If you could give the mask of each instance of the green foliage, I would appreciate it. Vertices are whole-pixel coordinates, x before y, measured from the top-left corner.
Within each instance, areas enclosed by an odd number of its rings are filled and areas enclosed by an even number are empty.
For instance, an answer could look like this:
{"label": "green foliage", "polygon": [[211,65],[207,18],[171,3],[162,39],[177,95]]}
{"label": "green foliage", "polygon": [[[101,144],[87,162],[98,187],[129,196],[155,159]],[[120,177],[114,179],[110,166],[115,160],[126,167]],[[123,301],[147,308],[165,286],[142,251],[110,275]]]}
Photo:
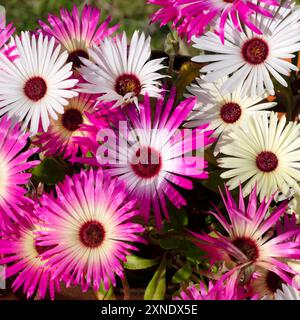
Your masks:
{"label": "green foliage", "polygon": [[145,300],[163,300],[165,296],[166,290],[166,272],[167,262],[165,256],[164,256],[158,268],[153,277],[149,283],[146,289],[144,297]]}
{"label": "green foliage", "polygon": [[65,176],[65,169],[62,163],[60,163],[57,159],[53,158],[45,158],[41,163],[32,170],[32,174],[35,179],[39,182],[41,182],[48,185],[54,185],[64,180]]}
{"label": "green foliage", "polygon": [[103,283],[102,283],[98,292],[97,293],[97,299],[100,300],[113,300],[115,298],[114,295],[113,287],[111,285],[108,290],[108,291],[105,289]]}
{"label": "green foliage", "polygon": [[156,259],[145,259],[137,256],[131,255],[129,256],[127,256],[127,260],[125,264],[124,262],[124,266],[126,269],[133,270],[140,270],[149,268],[154,266],[158,264],[160,260]]}
{"label": "green foliage", "polygon": [[192,268],[190,264],[191,263],[187,263],[175,273],[172,279],[172,282],[176,284],[180,284],[181,282],[186,281],[191,277],[192,273]]}

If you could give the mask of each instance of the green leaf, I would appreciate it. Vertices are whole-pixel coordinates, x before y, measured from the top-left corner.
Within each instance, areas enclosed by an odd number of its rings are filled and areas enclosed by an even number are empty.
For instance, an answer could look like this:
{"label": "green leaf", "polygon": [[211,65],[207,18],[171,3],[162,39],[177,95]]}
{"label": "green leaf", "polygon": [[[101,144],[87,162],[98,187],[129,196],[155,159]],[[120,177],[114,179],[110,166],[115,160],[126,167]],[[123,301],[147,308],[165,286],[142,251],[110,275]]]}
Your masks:
{"label": "green leaf", "polygon": [[41,163],[32,170],[32,174],[33,176],[36,180],[45,184],[52,185],[56,184],[59,182],[63,181],[65,177],[65,171],[63,165],[58,161],[54,158],[45,158]]}
{"label": "green leaf", "polygon": [[148,259],[142,258],[132,255],[128,256],[127,255],[127,260],[124,264],[124,266],[126,269],[133,270],[140,270],[149,268],[154,266],[158,264],[158,259]]}
{"label": "green leaf", "polygon": [[114,300],[115,298],[113,288],[111,285],[107,292],[106,288],[105,290],[103,283],[101,283],[101,285],[97,293],[96,294],[98,300]]}
{"label": "green leaf", "polygon": [[166,291],[166,267],[167,265],[165,256],[164,256],[158,268],[153,277],[149,283],[145,291],[144,298],[144,300],[164,300],[165,295]]}
{"label": "green leaf", "polygon": [[187,263],[175,273],[172,279],[172,282],[176,284],[178,284],[189,279],[191,277],[192,273],[192,269],[190,263]]}
{"label": "green leaf", "polygon": [[225,180],[223,180],[220,176],[223,171],[221,170],[217,170],[209,172],[209,178],[201,181],[202,185],[208,189],[214,192],[219,193],[219,191],[218,187],[220,187],[222,190],[224,185]]}

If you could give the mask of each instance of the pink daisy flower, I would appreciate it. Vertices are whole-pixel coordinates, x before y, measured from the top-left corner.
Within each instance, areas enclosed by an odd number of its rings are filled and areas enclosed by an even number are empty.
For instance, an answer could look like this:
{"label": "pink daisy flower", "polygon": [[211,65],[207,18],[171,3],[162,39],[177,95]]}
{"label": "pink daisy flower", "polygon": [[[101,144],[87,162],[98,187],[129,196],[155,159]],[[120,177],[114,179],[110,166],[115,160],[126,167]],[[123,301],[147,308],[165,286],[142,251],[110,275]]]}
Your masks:
{"label": "pink daisy flower", "polygon": [[69,100],[69,104],[64,109],[64,113],[58,116],[57,120],[51,118],[49,128],[47,132],[42,134],[34,143],[42,146],[39,151],[44,152],[46,156],[61,155],[65,158],[76,155],[79,149],[79,147],[84,154],[85,152],[84,144],[79,146],[76,142],[76,137],[84,137],[88,135],[88,132],[81,130],[81,127],[86,124],[90,123],[88,119],[88,115],[94,112],[95,100],[93,96],[86,94],[79,94],[78,96]]}
{"label": "pink daisy flower", "polygon": [[20,210],[20,206],[29,200],[25,197],[26,189],[22,186],[28,183],[31,176],[32,175],[23,171],[31,168],[39,163],[39,161],[28,161],[27,159],[37,151],[37,148],[32,148],[26,151],[23,150],[27,143],[28,134],[24,134],[20,129],[19,123],[13,126],[10,120],[5,116],[0,119],[0,199],[0,226],[2,230],[5,230],[11,226],[10,218],[16,220],[17,214]]}
{"label": "pink daisy flower", "polygon": [[[257,195],[256,188],[253,189],[249,197],[249,202],[247,208],[243,198],[241,186],[238,206],[226,187],[227,200],[221,193],[229,218],[229,222],[217,208],[215,208],[216,212],[209,212],[217,219],[228,234],[228,236],[224,236],[219,232],[215,230],[215,235],[199,234],[193,233],[196,238],[195,243],[208,254],[206,256],[214,262],[225,262],[226,265],[234,264],[244,271],[246,267],[257,268],[259,267],[273,272],[289,284],[293,281],[291,276],[297,273],[282,260],[287,259],[300,259],[300,243],[293,240],[294,236],[300,233],[300,229],[285,232],[279,235],[274,234],[274,228],[277,222],[286,210],[287,203],[285,202],[279,206],[268,215],[273,196],[267,202],[265,197],[259,206],[257,206]],[[248,272],[251,269],[247,268]]]}
{"label": "pink daisy flower", "polygon": [[174,298],[177,300],[240,300],[244,298],[240,293],[238,286],[238,280],[239,272],[233,271],[235,272],[229,271],[218,280],[214,282],[211,280],[209,280],[208,285],[200,281],[199,285],[191,285],[186,289],[181,291],[179,296]]}
{"label": "pink daisy flower", "polygon": [[[139,105],[139,111],[132,105],[125,110],[128,121],[128,129],[127,133],[120,127],[116,130],[121,133],[117,139],[118,150],[116,150],[116,139],[109,139],[100,147],[98,140],[90,141],[83,140],[93,154],[95,158],[75,159],[73,161],[84,162],[97,166],[103,165],[113,177],[117,177],[125,183],[132,197],[138,199],[138,204],[147,224],[150,212],[153,208],[157,227],[162,228],[162,216],[169,220],[166,196],[178,209],[187,202],[174,186],[178,186],[187,189],[192,189],[194,184],[186,177],[202,179],[206,179],[209,175],[205,170],[207,164],[203,157],[191,155],[194,150],[201,150],[215,139],[210,137],[213,131],[205,131],[207,124],[194,130],[179,130],[180,125],[184,122],[196,103],[196,99],[191,98],[182,102],[172,111],[176,94],[174,89],[165,104],[163,99],[157,100],[154,117],[151,116],[151,106],[149,96],[145,96],[144,102]],[[91,131],[95,129],[91,126]]]}
{"label": "pink daisy flower", "polygon": [[50,266],[46,266],[46,261],[41,258],[40,254],[50,248],[37,245],[37,232],[41,231],[40,222],[34,219],[19,219],[15,233],[1,239],[0,240],[0,265],[7,264],[3,277],[8,278],[15,276],[16,277],[12,284],[13,291],[16,291],[23,286],[23,293],[29,298],[37,292],[40,298],[44,298],[48,291],[52,300],[54,298],[55,291],[59,291],[59,283],[58,279],[52,279],[53,271]]}
{"label": "pink daisy flower", "polygon": [[129,220],[140,213],[134,209],[134,201],[126,201],[127,194],[124,185],[103,175],[102,169],[95,172],[91,170],[87,174],[83,171],[79,174],[69,178],[57,187],[57,199],[52,195],[44,194],[41,199],[42,207],[37,210],[37,214],[46,220],[46,231],[42,232],[38,243],[42,246],[56,246],[43,254],[43,258],[50,258],[46,265],[51,265],[56,269],[53,275],[54,278],[63,278],[68,288],[70,284],[76,285],[81,284],[84,292],[91,286],[95,291],[99,289],[102,282],[107,290],[110,284],[116,286],[115,274],[123,278],[123,267],[122,262],[126,262],[126,256],[130,254],[131,250],[137,250],[131,242],[141,242],[145,241],[137,234],[144,232],[144,227]]}
{"label": "pink daisy flower", "polygon": [[276,0],[262,0],[259,5],[256,0],[212,0],[148,0],[148,3],[157,5],[161,7],[156,13],[152,15],[152,22],[161,21],[161,26],[165,25],[170,22],[173,22],[173,28],[176,28],[180,36],[187,36],[188,40],[190,40],[192,36],[200,36],[212,25],[216,28],[219,33],[221,41],[224,43],[224,32],[227,19],[232,19],[235,29],[241,32],[241,23],[257,34],[262,34],[259,28],[254,22],[255,20],[251,19],[254,13],[262,14],[267,17],[272,17],[271,13],[267,8],[268,5],[273,5],[277,6],[281,3]]}
{"label": "pink daisy flower", "polygon": [[69,52],[68,62],[73,62],[73,67],[74,69],[81,66],[81,57],[88,59],[89,55],[87,49],[91,47],[94,44],[99,45],[105,37],[110,36],[120,26],[108,27],[112,17],[108,17],[101,25],[100,23],[101,11],[91,6],[85,5],[80,16],[77,6],[75,4],[71,13],[65,9],[60,9],[60,17],[49,14],[48,19],[50,26],[42,21],[38,21],[42,29],[40,31],[49,36],[55,37],[59,43],[61,43],[63,49]]}

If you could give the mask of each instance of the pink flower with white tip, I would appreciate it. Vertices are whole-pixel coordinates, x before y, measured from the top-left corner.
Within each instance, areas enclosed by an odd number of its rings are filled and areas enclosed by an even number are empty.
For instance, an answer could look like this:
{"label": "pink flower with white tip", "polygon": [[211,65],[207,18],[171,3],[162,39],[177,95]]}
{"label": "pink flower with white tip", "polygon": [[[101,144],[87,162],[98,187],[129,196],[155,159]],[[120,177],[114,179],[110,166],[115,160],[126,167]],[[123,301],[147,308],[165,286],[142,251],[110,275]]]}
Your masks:
{"label": "pink flower with white tip", "polygon": [[153,22],[161,21],[161,26],[171,22],[173,27],[176,28],[180,36],[187,36],[189,41],[193,35],[199,37],[212,26],[219,32],[220,39],[224,44],[224,36],[226,21],[231,19],[236,30],[241,32],[241,25],[244,25],[257,34],[261,34],[260,26],[253,18],[253,14],[256,13],[271,18],[272,14],[268,9],[269,5],[279,6],[281,2],[274,0],[263,0],[258,4],[256,0],[169,0],[148,0],[148,3],[157,5],[162,7],[151,17]]}
{"label": "pink flower with white tip", "polygon": [[79,12],[75,4],[71,13],[66,9],[60,9],[60,17],[50,14],[49,14],[48,19],[49,25],[42,21],[39,21],[41,28],[40,32],[50,37],[55,37],[58,42],[63,46],[61,47],[69,53],[67,62],[73,62],[73,67],[74,69],[82,65],[80,58],[84,57],[88,59],[89,55],[87,49],[94,45],[98,45],[102,42],[104,38],[113,34],[119,26],[108,27],[112,17],[108,17],[101,25],[100,23],[101,11],[94,7],[87,5],[84,6],[81,15]]}
{"label": "pink flower with white tip", "polygon": [[284,213],[287,206],[286,201],[275,209],[268,215],[273,196],[267,201],[265,197],[259,206],[257,204],[257,193],[255,187],[250,193],[248,205],[246,206],[241,188],[240,189],[238,205],[226,187],[226,198],[221,194],[229,217],[229,221],[215,206],[215,211],[209,211],[220,223],[228,235],[224,235],[214,229],[215,235],[200,234],[192,233],[195,237],[195,244],[207,253],[207,257],[213,262],[223,262],[236,265],[242,270],[249,267],[256,269],[261,268],[272,272],[288,284],[292,284],[292,276],[297,273],[283,260],[290,259],[300,259],[300,243],[294,240],[294,236],[300,234],[300,229],[285,232],[279,235],[274,234],[274,228],[277,222]]}

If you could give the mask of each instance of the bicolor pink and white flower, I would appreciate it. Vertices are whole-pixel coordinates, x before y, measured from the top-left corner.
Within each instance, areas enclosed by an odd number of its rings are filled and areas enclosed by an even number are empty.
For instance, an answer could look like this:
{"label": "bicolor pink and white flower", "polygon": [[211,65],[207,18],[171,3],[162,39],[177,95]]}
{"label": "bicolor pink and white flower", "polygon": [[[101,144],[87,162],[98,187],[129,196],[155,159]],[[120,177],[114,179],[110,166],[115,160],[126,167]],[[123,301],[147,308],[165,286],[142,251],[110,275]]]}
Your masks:
{"label": "bicolor pink and white flower", "polygon": [[93,94],[100,94],[98,101],[107,102],[115,101],[114,107],[122,107],[127,104],[132,102],[138,105],[138,98],[147,94],[151,97],[161,97],[161,84],[158,80],[165,77],[157,72],[165,67],[161,64],[164,58],[148,61],[151,54],[150,37],[146,38],[144,33],[139,34],[136,30],[133,35],[129,44],[125,33],[115,38],[105,38],[101,45],[88,49],[90,60],[82,58],[83,66],[79,69],[81,76],[85,79],[86,83],[80,83],[80,91]]}
{"label": "bicolor pink and white flower", "polygon": [[48,292],[51,299],[54,299],[55,292],[60,290],[59,279],[53,277],[53,269],[46,265],[46,260],[41,258],[41,253],[45,252],[50,247],[43,247],[38,245],[37,242],[38,233],[42,230],[40,226],[40,221],[33,219],[29,219],[30,212],[28,212],[26,220],[25,218],[20,219],[16,227],[15,234],[0,238],[0,265],[7,265],[3,270],[3,277],[7,278],[16,277],[12,284],[13,291],[17,291],[21,286],[28,299],[38,293],[39,297],[43,299]]}
{"label": "bicolor pink and white flower", "polygon": [[196,100],[191,98],[182,102],[172,110],[175,100],[176,93],[173,89],[170,96],[165,103],[163,98],[157,101],[154,116],[151,115],[151,106],[149,97],[146,95],[144,102],[139,104],[139,113],[133,105],[125,111],[128,118],[128,132],[120,128],[116,128],[121,134],[117,139],[117,151],[114,139],[109,139],[100,146],[98,141],[83,141],[90,149],[95,158],[78,159],[75,161],[86,162],[93,165],[102,165],[106,167],[110,175],[124,181],[132,197],[137,199],[146,223],[148,222],[150,212],[153,208],[157,227],[162,227],[162,216],[169,220],[166,198],[178,208],[187,203],[174,186],[192,190],[193,184],[188,178],[206,179],[209,174],[205,171],[207,163],[202,156],[192,154],[196,150],[200,151],[215,140],[211,137],[212,131],[206,130],[207,124],[194,131],[188,130],[178,130],[195,105]]}
{"label": "bicolor pink and white flower", "polygon": [[75,4],[71,13],[66,9],[60,9],[60,17],[50,14],[49,14],[48,19],[49,25],[43,21],[39,21],[41,28],[40,32],[50,37],[54,37],[61,45],[63,50],[67,51],[69,56],[68,57],[67,62],[72,62],[74,70],[82,65],[80,58],[83,57],[88,59],[89,55],[87,49],[92,47],[94,45],[99,45],[105,37],[112,35],[117,29],[118,25],[112,27],[108,27],[112,17],[108,17],[104,22],[100,24],[101,10],[91,6],[85,5],[80,15],[78,9]]}
{"label": "bicolor pink and white flower", "polygon": [[39,161],[28,161],[28,158],[34,154],[37,150],[37,148],[33,148],[23,151],[27,143],[28,134],[23,134],[20,128],[19,124],[13,125],[11,121],[5,116],[0,119],[0,230],[6,230],[11,228],[11,219],[16,220],[21,206],[29,201],[29,199],[25,197],[27,191],[24,185],[28,183],[31,176],[31,174],[26,172],[25,171],[33,167],[39,163]]}
{"label": "bicolor pink and white flower", "polygon": [[27,32],[22,32],[21,36],[14,36],[12,43],[15,47],[19,57],[12,62],[4,55],[0,55],[0,115],[6,114],[10,117],[14,117],[23,122],[22,128],[25,130],[30,122],[30,131],[33,135],[37,133],[40,123],[44,131],[47,131],[50,122],[50,118],[57,119],[57,114],[63,114],[64,108],[68,103],[68,99],[75,97],[78,93],[73,90],[78,80],[69,78],[72,76],[72,63],[65,64],[68,56],[67,52],[61,53],[61,45],[55,46],[55,39],[46,37],[41,34],[37,37]]}
{"label": "bicolor pink and white flower", "polygon": [[86,150],[83,145],[79,145],[76,141],[76,137],[85,137],[89,132],[81,130],[82,126],[90,123],[88,117],[88,116],[94,112],[95,97],[87,94],[79,94],[78,96],[69,100],[69,104],[64,109],[64,113],[58,116],[58,120],[51,119],[49,128],[47,132],[38,137],[35,142],[36,145],[41,145],[40,152],[45,152],[46,156],[62,155],[64,158],[68,158],[77,154],[78,150],[81,150],[84,154]]}
{"label": "bicolor pink and white flower", "polygon": [[276,0],[265,0],[258,2],[254,0],[173,0],[148,0],[148,3],[157,5],[161,7],[157,12],[152,15],[152,22],[161,21],[161,26],[165,25],[171,21],[173,28],[176,28],[180,36],[187,36],[188,40],[193,36],[201,37],[205,31],[211,27],[215,29],[219,34],[220,39],[224,44],[224,32],[226,27],[226,23],[230,18],[237,32],[242,32],[242,25],[247,27],[253,32],[261,35],[260,24],[252,16],[256,14],[261,15],[268,18],[272,18],[272,13],[267,6],[279,6],[280,2]]}
{"label": "bicolor pink and white flower", "polygon": [[55,269],[53,277],[63,279],[67,285],[81,285],[84,292],[91,286],[95,291],[99,290],[101,283],[108,290],[110,285],[116,285],[115,274],[123,278],[123,267],[122,263],[126,261],[126,256],[130,254],[132,250],[137,250],[133,243],[144,241],[140,235],[145,229],[138,224],[131,222],[132,218],[140,213],[134,209],[134,201],[126,201],[127,193],[123,184],[117,181],[103,176],[103,172],[100,168],[98,171],[82,172],[72,177],[68,177],[56,188],[57,196],[45,194],[40,199],[41,207],[37,209],[37,215],[46,221],[45,231],[41,232],[37,243],[41,246],[53,246],[53,248],[43,252],[42,257],[48,260],[47,264]]}
{"label": "bicolor pink and white flower", "polygon": [[215,207],[215,211],[209,211],[225,229],[226,236],[214,229],[214,235],[192,233],[195,237],[195,244],[205,251],[207,256],[212,262],[225,262],[227,266],[232,264],[238,267],[242,270],[248,270],[262,268],[275,274],[285,282],[291,284],[296,273],[285,261],[288,259],[300,259],[300,245],[299,241],[294,241],[294,236],[300,234],[300,229],[285,232],[280,235],[274,234],[274,228],[277,222],[284,213],[288,204],[285,202],[271,212],[270,207],[273,197],[268,200],[264,198],[258,207],[257,201],[257,193],[255,187],[251,192],[247,207],[244,200],[242,191],[240,186],[239,200],[238,205],[226,187],[226,198],[221,193],[228,216],[229,220]]}
{"label": "bicolor pink and white flower", "polygon": [[224,45],[220,43],[218,35],[210,31],[203,35],[201,38],[193,37],[194,47],[198,49],[204,50],[209,53],[196,56],[192,60],[199,63],[209,63],[199,70],[206,73],[204,80],[208,82],[213,82],[225,76],[230,76],[228,80],[221,86],[222,93],[232,93],[241,83],[243,87],[242,95],[255,96],[261,96],[266,90],[269,95],[275,95],[273,80],[272,81],[271,76],[284,87],[289,86],[283,76],[289,76],[291,71],[298,71],[298,67],[285,60],[295,57],[294,53],[300,50],[300,35],[298,31],[300,27],[300,10],[293,4],[285,3],[280,8],[272,6],[270,8],[274,14],[274,18],[270,19],[257,14],[254,19],[261,28],[262,34],[257,36],[250,28],[238,33],[235,25],[232,21],[228,21],[225,33],[225,40]]}

